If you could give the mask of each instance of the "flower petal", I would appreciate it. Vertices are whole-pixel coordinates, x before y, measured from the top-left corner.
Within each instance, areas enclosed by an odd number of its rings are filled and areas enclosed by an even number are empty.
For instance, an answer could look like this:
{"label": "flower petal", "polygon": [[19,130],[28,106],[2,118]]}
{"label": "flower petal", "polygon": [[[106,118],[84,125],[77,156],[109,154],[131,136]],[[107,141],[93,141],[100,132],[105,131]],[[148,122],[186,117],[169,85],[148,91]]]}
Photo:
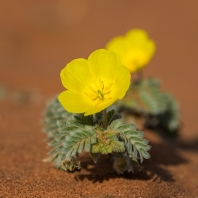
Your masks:
{"label": "flower petal", "polygon": [[106,48],[106,49],[110,50],[115,53],[117,54],[121,61],[122,61],[123,57],[124,57],[126,52],[128,48],[128,47],[125,37],[121,36],[118,36],[116,37],[109,41],[111,42],[107,43]]}
{"label": "flower petal", "polygon": [[60,94],[58,98],[63,107],[68,111],[74,113],[85,113],[85,115],[93,114],[103,110],[112,104],[118,99],[121,99],[125,94],[129,86],[130,82],[130,72],[125,66],[121,66],[119,59],[113,52],[106,50],[100,49],[102,50],[97,50],[90,55],[87,62],[85,59],[77,59],[69,63],[66,68],[61,71],[61,79],[64,86],[68,89]]}
{"label": "flower petal", "polygon": [[94,51],[88,58],[88,63],[90,71],[92,75],[95,79],[102,79],[106,81],[107,79],[107,82],[110,76],[112,77],[110,78],[114,77],[115,73],[115,72],[120,65],[120,61],[116,54],[110,51],[102,49],[101,49]]}
{"label": "flower petal", "polygon": [[98,106],[94,107],[93,107],[87,111],[86,111],[84,115],[86,116],[89,115],[94,114],[101,111],[105,109],[114,103],[117,99],[114,98],[114,99],[105,100],[100,102]]}
{"label": "flower petal", "polygon": [[108,49],[112,51],[117,54],[121,61],[122,65],[125,65],[132,73],[142,68],[150,61],[153,56],[155,52],[156,47],[154,41],[150,39],[146,31],[141,29],[133,29],[128,31],[125,35],[126,36],[119,36],[114,38],[106,45],[106,49]]}
{"label": "flower petal", "polygon": [[124,66],[120,66],[118,70],[117,69],[117,73],[114,80],[114,84],[113,84],[111,89],[112,89],[111,97],[119,99],[122,99],[126,93],[126,92],[128,89],[130,85],[130,81],[131,75],[128,69]]}
{"label": "flower petal", "polygon": [[84,94],[84,92],[86,92],[92,80],[92,76],[88,67],[87,61],[88,60],[80,58],[82,59],[76,59],[67,64],[65,68],[63,69],[62,70],[60,75],[62,82],[63,86],[67,89],[76,93],[80,94]]}
{"label": "flower petal", "polygon": [[133,30],[129,30],[126,34],[126,38],[130,44],[131,43],[134,46],[138,45],[142,45],[141,44],[146,42],[149,38],[147,32],[145,30],[139,29],[131,29]]}
{"label": "flower petal", "polygon": [[99,112],[103,110],[114,103],[116,100],[121,99],[123,98],[130,85],[130,80],[131,76],[129,70],[124,66],[120,66],[115,73],[114,82],[111,88],[111,92],[109,95],[109,97],[112,99],[105,99],[105,100],[100,102],[99,105],[90,109],[86,112],[85,111],[85,116],[88,115],[93,114]]}
{"label": "flower petal", "polygon": [[146,41],[148,42],[146,43],[144,48],[147,54],[148,54],[148,58],[149,60],[148,61],[152,58],[156,50],[156,45],[154,41],[150,39],[151,40]]}
{"label": "flower petal", "polygon": [[83,96],[68,90],[65,91],[59,94],[58,98],[63,107],[69,112],[76,113],[83,113],[85,112],[94,106],[93,102],[85,95]]}
{"label": "flower petal", "polygon": [[150,39],[146,31],[139,29],[134,29],[132,30],[127,32],[126,34],[126,38],[127,42],[131,45],[131,59],[136,60],[138,68],[141,68],[147,64],[150,60],[154,54],[155,50],[156,50],[156,46],[154,41]]}

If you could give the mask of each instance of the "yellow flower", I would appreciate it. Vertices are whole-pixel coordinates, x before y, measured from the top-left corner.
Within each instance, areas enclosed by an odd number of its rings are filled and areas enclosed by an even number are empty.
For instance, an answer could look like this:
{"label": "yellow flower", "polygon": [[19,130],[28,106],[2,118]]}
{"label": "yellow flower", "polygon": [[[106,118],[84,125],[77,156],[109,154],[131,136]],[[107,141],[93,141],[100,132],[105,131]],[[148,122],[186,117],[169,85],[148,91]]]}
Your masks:
{"label": "yellow flower", "polygon": [[124,65],[129,69],[131,73],[135,72],[138,70],[143,68],[150,60],[154,54],[156,49],[156,46],[154,41],[150,39],[149,39],[148,35],[145,30],[137,29],[133,29],[129,31],[128,31],[125,36],[118,36],[114,38],[106,45],[106,49],[110,50],[117,54],[121,61],[122,65]]}
{"label": "yellow flower", "polygon": [[82,58],[76,59],[67,64],[65,68],[61,71],[60,75],[63,85],[67,90],[61,93],[58,98],[63,107],[69,112],[74,113],[85,113],[85,116],[99,112],[106,108],[112,104],[117,100],[123,98],[130,84],[130,73],[126,67],[121,65],[119,58],[112,52],[104,49],[100,49],[93,52],[88,58],[88,60]]}

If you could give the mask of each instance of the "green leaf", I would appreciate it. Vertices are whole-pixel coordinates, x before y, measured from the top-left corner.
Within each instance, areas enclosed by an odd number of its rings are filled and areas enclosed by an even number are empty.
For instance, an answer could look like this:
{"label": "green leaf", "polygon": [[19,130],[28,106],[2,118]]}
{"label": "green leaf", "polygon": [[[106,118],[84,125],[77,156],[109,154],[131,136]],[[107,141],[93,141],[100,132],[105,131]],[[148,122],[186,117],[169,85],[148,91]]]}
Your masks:
{"label": "green leaf", "polygon": [[64,168],[64,170],[73,170],[73,168],[77,168],[79,166],[74,163],[74,158],[79,154],[83,152],[83,150],[90,152],[91,147],[91,143],[92,144],[96,143],[97,139],[96,138],[97,133],[95,127],[90,126],[86,126],[82,124],[75,120],[69,119],[66,121],[57,121],[58,125],[58,129],[51,132],[47,134],[49,135],[48,139],[51,140],[48,145],[52,147],[52,149],[49,153],[50,157],[45,161],[49,160],[54,161],[57,167],[60,168]]}
{"label": "green leaf", "polygon": [[118,119],[116,120],[111,123],[110,128],[114,130],[115,128],[115,130],[119,128],[119,126],[120,128],[123,123],[124,122],[120,119]]}
{"label": "green leaf", "polygon": [[84,128],[81,128],[74,131],[74,130],[66,137],[65,144],[65,149],[67,152],[67,157],[74,156],[78,153],[84,149],[85,151],[90,152],[91,148],[91,140],[93,145],[93,143],[96,143],[96,137],[97,133],[95,129],[93,127],[89,126],[85,126]]}
{"label": "green leaf", "polygon": [[123,141],[124,139],[125,146],[127,150],[128,156],[134,161],[138,161],[139,158],[141,163],[142,163],[144,158],[148,159],[150,156],[148,152],[147,151],[151,148],[148,144],[148,140],[145,140],[143,137],[143,133],[136,130],[134,130],[134,125],[130,124],[124,124],[123,121],[119,120],[116,120],[112,122],[112,123],[109,127],[109,129],[112,129],[117,131],[118,133],[119,131],[120,137]]}
{"label": "green leaf", "polygon": [[77,114],[79,115],[75,115],[74,118],[80,123],[84,125],[94,126],[95,122],[93,116],[93,115],[84,116],[84,114]]}
{"label": "green leaf", "polygon": [[99,133],[97,137],[97,143],[92,145],[91,153],[99,153],[106,154],[114,152],[123,152],[125,150],[124,143],[119,141],[118,138],[118,132],[113,130],[107,130],[103,132],[97,132]]}
{"label": "green leaf", "polygon": [[[51,132],[52,131],[57,130],[59,128],[60,122],[65,122],[67,120],[73,119],[73,114],[70,113],[65,110],[59,102],[57,97],[55,97],[55,98],[48,102],[46,106],[46,108],[44,112],[44,120],[43,122],[45,127],[44,130],[47,134]],[[62,123],[61,124],[62,126]]]}
{"label": "green leaf", "polygon": [[108,154],[113,152],[111,146],[106,142],[104,143],[100,142],[97,144],[92,145],[91,152],[94,153],[99,153],[100,152],[102,154]]}
{"label": "green leaf", "polygon": [[124,152],[125,148],[124,147],[124,143],[119,141],[111,141],[111,147],[113,152]]}
{"label": "green leaf", "polygon": [[126,171],[127,170],[129,172],[134,172],[133,170],[132,161],[127,155],[123,155],[119,157],[114,157],[114,161],[113,166],[115,170],[117,173],[118,174],[123,174],[125,170]]}
{"label": "green leaf", "polygon": [[73,171],[75,168],[80,169],[81,167],[80,163],[77,158],[72,156],[71,159],[67,158],[63,160],[61,164],[61,168],[66,171],[69,170],[69,171]]}
{"label": "green leaf", "polygon": [[99,112],[95,114],[96,123],[99,125],[101,125],[102,124],[103,112]]}
{"label": "green leaf", "polygon": [[133,166],[134,165],[135,167],[139,167],[140,166],[138,161],[137,160],[133,160],[133,158],[131,161]]}
{"label": "green leaf", "polygon": [[136,83],[132,83],[129,89],[125,98],[118,103],[122,109],[128,109],[133,110],[130,112],[134,112],[142,115],[146,117],[146,122],[145,126],[149,128],[160,130],[162,132],[166,135],[170,135],[172,136],[177,135],[181,125],[180,118],[180,114],[178,104],[176,100],[168,93],[165,93],[160,90],[160,83],[158,79],[147,78],[149,79],[144,79]]}
{"label": "green leaf", "polygon": [[163,99],[164,97],[163,93],[160,90],[160,84],[158,80],[150,78],[146,79],[144,79],[136,83],[132,83],[128,92],[126,96],[123,101],[120,102],[120,104],[133,109],[138,112],[151,114],[155,114],[155,115],[163,112],[166,108],[166,104]]}
{"label": "green leaf", "polygon": [[107,116],[107,124],[108,126],[111,122],[115,113],[114,109],[110,111],[108,111]]}

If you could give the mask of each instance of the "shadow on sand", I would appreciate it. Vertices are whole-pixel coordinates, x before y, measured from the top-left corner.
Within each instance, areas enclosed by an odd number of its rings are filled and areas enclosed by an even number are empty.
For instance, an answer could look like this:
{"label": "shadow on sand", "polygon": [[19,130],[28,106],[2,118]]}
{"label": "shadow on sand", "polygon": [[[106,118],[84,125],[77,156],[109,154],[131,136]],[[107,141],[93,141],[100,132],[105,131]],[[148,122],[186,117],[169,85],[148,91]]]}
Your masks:
{"label": "shadow on sand", "polygon": [[[161,143],[151,142],[148,144],[152,146],[150,151],[151,159],[145,160],[138,168],[134,168],[134,173],[126,173],[122,175],[117,175],[113,168],[112,162],[109,155],[103,156],[98,160],[97,164],[93,163],[92,159],[87,155],[82,156],[80,160],[81,160],[82,169],[75,177],[76,180],[82,180],[87,179],[93,182],[93,183],[98,182],[102,182],[105,180],[120,178],[136,180],[142,180],[161,181],[174,182],[173,176],[166,166],[170,166],[168,165],[176,166],[180,164],[188,163],[187,159],[181,156],[180,151],[184,149],[189,149],[198,151],[198,147],[197,143],[190,142],[172,141],[164,140],[159,142]],[[155,133],[152,135],[156,135]]]}

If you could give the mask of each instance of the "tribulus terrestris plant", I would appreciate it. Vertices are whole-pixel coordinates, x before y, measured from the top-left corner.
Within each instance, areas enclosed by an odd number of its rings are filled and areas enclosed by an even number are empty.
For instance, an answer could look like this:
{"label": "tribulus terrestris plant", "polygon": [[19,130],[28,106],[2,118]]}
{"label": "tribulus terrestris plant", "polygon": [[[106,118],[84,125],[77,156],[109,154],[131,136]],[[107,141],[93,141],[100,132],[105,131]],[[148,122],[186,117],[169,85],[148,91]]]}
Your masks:
{"label": "tribulus terrestris plant", "polygon": [[116,101],[123,98],[130,84],[130,72],[126,67],[121,65],[119,58],[113,52],[102,49],[94,52],[89,56],[88,60],[84,59],[76,59],[70,62],[61,72],[61,77],[62,83],[66,90],[50,102],[46,108],[44,121],[45,125],[45,131],[48,136],[49,146],[53,148],[49,153],[49,157],[44,161],[54,161],[57,167],[67,171],[73,171],[75,168],[80,169],[79,155],[83,152],[89,152],[95,163],[101,155],[111,154],[114,163],[113,167],[118,174],[122,174],[125,170],[133,171],[133,165],[137,166],[145,159],[150,157],[148,151],[150,147],[147,140],[143,138],[143,132],[137,131],[135,125],[131,124],[125,124],[119,115],[115,114],[114,110],[109,111],[105,110]]}

